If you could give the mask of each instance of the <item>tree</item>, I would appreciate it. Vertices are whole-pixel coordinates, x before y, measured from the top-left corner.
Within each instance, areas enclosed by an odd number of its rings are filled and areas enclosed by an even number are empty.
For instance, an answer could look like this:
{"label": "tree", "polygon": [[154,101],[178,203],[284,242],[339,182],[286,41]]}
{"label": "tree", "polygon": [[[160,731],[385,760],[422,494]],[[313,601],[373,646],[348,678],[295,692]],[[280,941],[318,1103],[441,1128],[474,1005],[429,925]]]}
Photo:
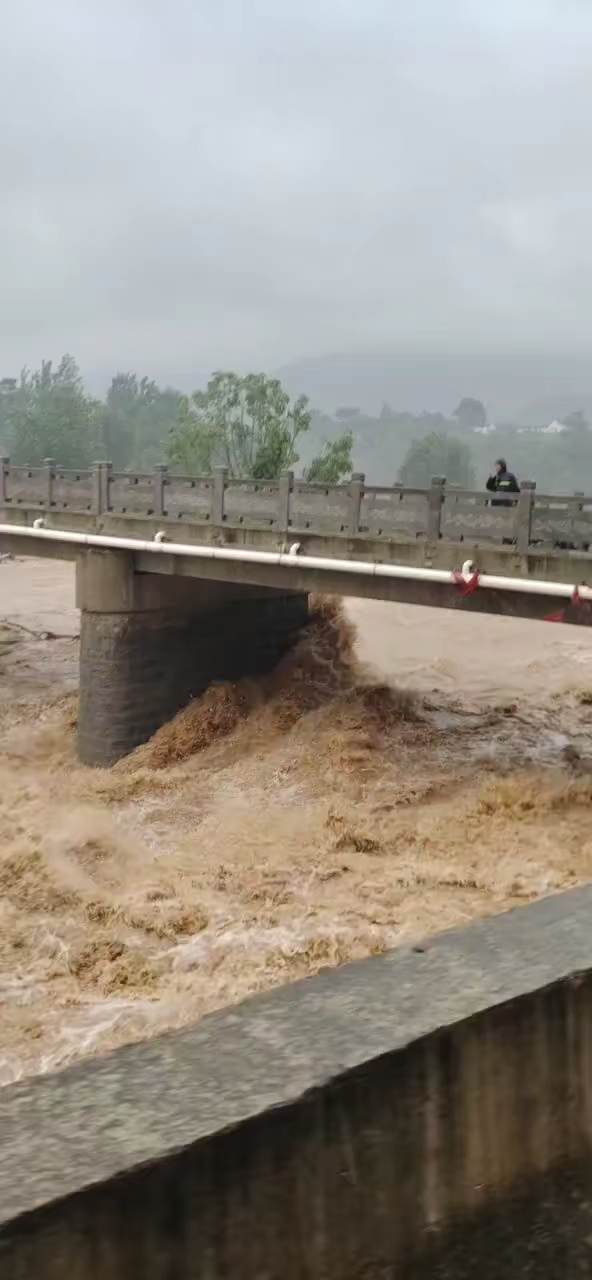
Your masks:
{"label": "tree", "polygon": [[402,483],[416,488],[428,488],[433,476],[443,476],[452,484],[456,484],[468,489],[475,488],[475,476],[470,449],[466,443],[447,435],[434,433],[412,443],[399,472],[399,478]]}
{"label": "tree", "polygon": [[459,404],[453,414],[459,427],[464,430],[470,430],[481,429],[487,425],[487,414],[485,406],[480,400],[468,397],[460,400]]}
{"label": "tree", "polygon": [[101,414],[103,446],[104,455],[120,470],[138,468],[146,471],[165,456],[169,433],[176,423],[181,399],[180,393],[170,388],[162,389],[153,381],[143,376],[140,380],[135,374],[119,372],[112,379]]}
{"label": "tree", "polygon": [[351,476],[353,468],[352,456],[353,438],[352,432],[348,431],[334,441],[325,443],[321,451],[311,462],[304,472],[305,481],[329,484],[336,484]]}
{"label": "tree", "polygon": [[101,438],[99,410],[99,402],[86,394],[77,364],[71,356],[65,354],[55,371],[51,361],[42,362],[41,368],[32,372],[24,369],[17,388],[9,397],[3,429],[6,438],[5,443],[15,462],[39,465],[46,457],[53,457],[61,465],[70,468],[86,468],[97,455]]}
{"label": "tree", "polygon": [[0,379],[0,454],[8,447],[7,427],[11,406],[17,391],[18,384],[16,378],[4,378]]}
{"label": "tree", "polygon": [[243,377],[231,372],[216,372],[210,381],[206,391],[195,391],[191,397],[181,399],[176,422],[169,436],[167,453],[170,462],[188,474],[210,474],[215,465],[224,465],[232,476],[271,480],[298,461],[297,443],[302,434],[308,431],[311,417],[306,396],[292,401],[277,379],[272,379],[263,374],[251,374]]}

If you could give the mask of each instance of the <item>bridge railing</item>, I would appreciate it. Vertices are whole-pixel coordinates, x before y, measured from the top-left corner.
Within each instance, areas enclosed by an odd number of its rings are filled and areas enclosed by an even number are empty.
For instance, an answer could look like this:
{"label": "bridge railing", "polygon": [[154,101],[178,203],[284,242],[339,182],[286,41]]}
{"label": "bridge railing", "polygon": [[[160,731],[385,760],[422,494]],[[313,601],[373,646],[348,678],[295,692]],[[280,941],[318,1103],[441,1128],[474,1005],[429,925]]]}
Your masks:
{"label": "bridge railing", "polygon": [[448,484],[437,476],[427,489],[366,484],[364,475],[356,473],[346,485],[311,484],[285,471],[277,481],[235,480],[219,467],[213,476],[190,477],[172,473],[163,465],[148,473],[116,472],[109,462],[98,462],[89,471],[64,469],[49,458],[41,467],[13,466],[6,457],[0,461],[0,509],[45,512],[123,516],[233,528],[346,536],[369,539],[483,542],[514,543],[523,553],[531,546],[567,546],[586,551],[592,546],[592,496],[538,494],[533,482],[524,482],[520,496],[501,499],[485,491],[469,491]]}

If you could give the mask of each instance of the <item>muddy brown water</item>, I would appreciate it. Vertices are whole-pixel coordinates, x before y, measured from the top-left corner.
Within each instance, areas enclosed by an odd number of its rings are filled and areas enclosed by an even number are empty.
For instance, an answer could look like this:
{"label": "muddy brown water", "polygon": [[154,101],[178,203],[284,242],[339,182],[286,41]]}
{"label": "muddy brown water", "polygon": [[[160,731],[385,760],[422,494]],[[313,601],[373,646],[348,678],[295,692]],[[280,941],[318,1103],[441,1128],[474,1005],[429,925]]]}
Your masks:
{"label": "muddy brown water", "polygon": [[587,629],[359,601],[347,602],[345,620],[329,611],[274,684],[208,694],[129,760],[109,771],[88,771],[77,764],[75,749],[78,620],[70,565],[31,561],[0,561],[0,1083],[65,1065],[80,1057],[175,1027],[252,993],[592,878],[592,637]]}

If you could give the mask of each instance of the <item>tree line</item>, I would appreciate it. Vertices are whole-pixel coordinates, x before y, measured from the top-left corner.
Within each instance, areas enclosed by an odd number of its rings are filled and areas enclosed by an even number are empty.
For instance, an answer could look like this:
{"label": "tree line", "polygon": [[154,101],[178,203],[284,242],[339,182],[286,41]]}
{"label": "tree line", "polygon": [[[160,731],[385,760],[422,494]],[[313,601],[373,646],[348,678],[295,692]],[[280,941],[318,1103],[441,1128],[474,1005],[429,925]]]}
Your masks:
{"label": "tree line", "polygon": [[[87,468],[96,459],[109,459],[117,471],[145,471],[164,461],[183,474],[211,474],[216,466],[224,465],[232,476],[271,479],[299,464],[301,440],[310,431],[311,413],[306,397],[291,398],[278,380],[262,374],[215,373],[206,388],[187,396],[172,387],[161,388],[151,379],[124,372],[115,374],[103,400],[88,394],[75,359],[66,354],[56,366],[45,360],[37,371],[24,370],[19,380],[4,379],[0,384],[0,444],[16,464],[39,465],[49,457],[67,469]],[[330,441],[320,443],[303,472],[311,482],[336,483],[351,476],[353,433],[347,428]]]}
{"label": "tree line", "polygon": [[554,493],[592,492],[592,431],[584,413],[578,410],[561,418],[568,430],[562,434],[546,434],[525,429],[513,423],[498,424],[496,431],[482,433],[487,419],[485,407],[481,401],[466,397],[452,413],[399,411],[387,404],[374,416],[354,406],[341,406],[333,415],[313,414],[312,437],[330,437],[348,428],[354,432],[356,468],[365,473],[370,482],[386,484],[398,481],[414,487],[428,487],[432,476],[445,476],[449,482],[471,489],[482,489],[496,459],[503,456],[520,479],[534,481],[541,492]]}
{"label": "tree line", "polygon": [[311,481],[334,484],[348,480],[354,467],[365,473],[370,483],[389,484],[396,480],[415,487],[427,487],[435,474],[466,488],[482,488],[496,458],[503,455],[521,479],[535,480],[540,491],[554,492],[592,491],[592,434],[583,414],[571,414],[570,431],[559,436],[523,433],[510,425],[491,434],[475,434],[487,421],[483,402],[466,396],[452,414],[400,412],[385,404],[376,417],[346,405],[329,415],[313,410],[305,396],[291,397],[278,380],[262,374],[214,373],[207,387],[188,395],[127,371],[115,374],[103,399],[88,393],[75,360],[66,354],[56,366],[45,360],[37,370],[24,370],[19,380],[0,379],[0,447],[18,464],[39,465],[49,457],[68,469],[85,469],[96,459],[110,460],[117,471],[146,471],[164,461],[181,474],[210,474],[216,466],[224,465],[232,476],[273,480],[285,469],[294,469]]}

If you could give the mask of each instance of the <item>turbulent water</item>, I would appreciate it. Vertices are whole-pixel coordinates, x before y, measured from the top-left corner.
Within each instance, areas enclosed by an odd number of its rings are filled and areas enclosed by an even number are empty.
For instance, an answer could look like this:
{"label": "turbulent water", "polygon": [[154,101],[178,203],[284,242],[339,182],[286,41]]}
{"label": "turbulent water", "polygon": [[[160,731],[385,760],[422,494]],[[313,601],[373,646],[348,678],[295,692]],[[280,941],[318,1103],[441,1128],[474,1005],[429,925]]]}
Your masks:
{"label": "turbulent water", "polygon": [[172,1027],[260,990],[592,878],[592,638],[588,630],[374,603],[317,601],[311,630],[272,678],[210,690],[130,758],[110,771],[85,771],[75,760],[77,642],[70,566],[3,561],[0,572],[0,1084]]}

